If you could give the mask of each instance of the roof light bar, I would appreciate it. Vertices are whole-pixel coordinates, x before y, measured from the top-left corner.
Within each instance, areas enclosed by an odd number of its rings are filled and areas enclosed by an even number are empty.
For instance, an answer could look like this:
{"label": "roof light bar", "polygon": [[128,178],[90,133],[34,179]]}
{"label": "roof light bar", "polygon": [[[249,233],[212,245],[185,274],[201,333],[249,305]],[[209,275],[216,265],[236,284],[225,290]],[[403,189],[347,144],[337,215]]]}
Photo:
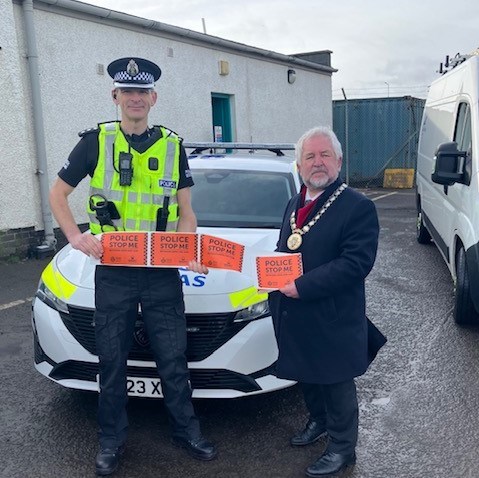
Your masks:
{"label": "roof light bar", "polygon": [[223,142],[196,142],[194,143],[183,143],[184,148],[194,148],[193,154],[198,154],[209,149],[212,151],[216,149],[235,149],[239,150],[241,149],[253,151],[258,150],[268,150],[280,156],[284,156],[283,150],[294,150],[296,146],[292,143],[245,143]]}

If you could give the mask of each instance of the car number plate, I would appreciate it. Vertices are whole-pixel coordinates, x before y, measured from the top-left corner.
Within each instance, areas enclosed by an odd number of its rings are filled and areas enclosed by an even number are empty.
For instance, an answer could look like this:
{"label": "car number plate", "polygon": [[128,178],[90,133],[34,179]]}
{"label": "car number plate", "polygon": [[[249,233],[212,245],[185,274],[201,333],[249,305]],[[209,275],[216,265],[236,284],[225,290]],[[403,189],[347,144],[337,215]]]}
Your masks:
{"label": "car number plate", "polygon": [[161,383],[159,379],[128,377],[127,380],[127,391],[129,396],[137,396],[144,397],[159,398],[163,397],[161,386]]}

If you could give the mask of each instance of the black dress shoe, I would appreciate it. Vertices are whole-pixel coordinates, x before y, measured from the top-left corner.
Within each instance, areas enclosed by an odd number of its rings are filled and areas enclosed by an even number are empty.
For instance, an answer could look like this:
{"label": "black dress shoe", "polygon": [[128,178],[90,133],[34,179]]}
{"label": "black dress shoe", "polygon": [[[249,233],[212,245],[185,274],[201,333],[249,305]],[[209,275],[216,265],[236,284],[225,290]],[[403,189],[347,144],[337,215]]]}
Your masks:
{"label": "black dress shoe", "polygon": [[326,434],[326,428],[315,421],[310,419],[303,430],[291,438],[290,444],[294,446],[302,446],[311,444],[319,440],[320,437]]}
{"label": "black dress shoe", "polygon": [[104,476],[112,474],[117,469],[119,465],[120,457],[124,452],[125,448],[123,444],[122,446],[115,448],[104,448],[99,451],[96,457],[96,471],[97,475]]}
{"label": "black dress shoe", "polygon": [[200,436],[199,438],[191,439],[173,438],[173,443],[177,446],[186,449],[189,454],[194,458],[199,460],[208,461],[214,459],[217,455],[217,451],[215,445],[208,441],[204,437]]}
{"label": "black dress shoe", "polygon": [[332,476],[351,465],[356,464],[356,457],[355,453],[349,454],[341,454],[330,452],[326,452],[312,465],[306,469],[306,475],[309,477],[325,477]]}

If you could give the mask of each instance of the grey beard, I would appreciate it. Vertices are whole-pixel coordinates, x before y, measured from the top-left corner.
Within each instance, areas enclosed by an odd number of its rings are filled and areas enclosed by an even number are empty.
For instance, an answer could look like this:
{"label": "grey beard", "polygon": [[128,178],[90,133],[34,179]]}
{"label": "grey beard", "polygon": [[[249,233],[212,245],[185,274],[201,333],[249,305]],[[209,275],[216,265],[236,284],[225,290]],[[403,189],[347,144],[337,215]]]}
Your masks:
{"label": "grey beard", "polygon": [[312,180],[304,181],[304,183],[307,187],[309,190],[318,191],[322,191],[325,189],[334,182],[335,182],[339,174],[334,179],[328,178],[326,178],[322,180]]}

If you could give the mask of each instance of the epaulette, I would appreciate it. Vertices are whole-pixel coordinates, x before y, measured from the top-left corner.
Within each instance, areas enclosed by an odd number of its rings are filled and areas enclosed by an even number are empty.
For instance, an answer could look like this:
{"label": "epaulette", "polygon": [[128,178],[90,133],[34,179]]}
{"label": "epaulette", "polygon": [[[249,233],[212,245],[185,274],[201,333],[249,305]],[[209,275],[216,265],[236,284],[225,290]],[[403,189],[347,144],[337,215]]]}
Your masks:
{"label": "epaulette", "polygon": [[79,136],[82,137],[83,137],[88,134],[93,133],[97,133],[99,132],[99,128],[97,127],[93,127],[84,130],[78,133]]}
{"label": "epaulette", "polygon": [[160,125],[153,125],[153,128],[159,128],[164,129],[167,134],[166,138],[167,138],[172,135],[177,137],[179,142],[181,143],[183,140],[177,133],[170,129],[164,126]]}

